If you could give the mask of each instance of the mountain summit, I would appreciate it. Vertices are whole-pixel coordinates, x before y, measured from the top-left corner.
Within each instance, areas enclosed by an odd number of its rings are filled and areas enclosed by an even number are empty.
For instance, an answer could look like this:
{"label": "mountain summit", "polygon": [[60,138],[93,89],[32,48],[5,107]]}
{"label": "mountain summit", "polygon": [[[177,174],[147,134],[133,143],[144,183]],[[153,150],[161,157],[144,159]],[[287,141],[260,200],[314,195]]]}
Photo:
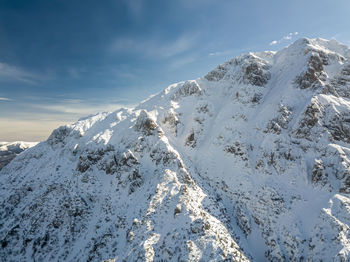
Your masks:
{"label": "mountain summit", "polygon": [[55,130],[47,140],[25,151],[1,170],[0,177],[0,238],[1,244],[0,261],[100,261],[104,259],[121,261],[349,261],[350,253],[350,49],[334,40],[302,38],[279,52],[248,53],[235,58],[219,66],[202,78],[174,84],[132,109],[122,109],[112,113],[97,114]]}

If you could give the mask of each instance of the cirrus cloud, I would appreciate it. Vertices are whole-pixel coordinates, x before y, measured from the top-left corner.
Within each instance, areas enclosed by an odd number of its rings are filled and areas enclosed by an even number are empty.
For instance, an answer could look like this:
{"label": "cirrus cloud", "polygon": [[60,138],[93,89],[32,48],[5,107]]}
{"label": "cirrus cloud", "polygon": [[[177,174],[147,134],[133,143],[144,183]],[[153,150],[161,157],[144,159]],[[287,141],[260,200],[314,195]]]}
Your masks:
{"label": "cirrus cloud", "polygon": [[4,97],[0,97],[0,101],[14,101],[12,99]]}
{"label": "cirrus cloud", "polygon": [[13,81],[22,82],[30,84],[36,84],[39,79],[40,79],[39,75],[36,74],[19,67],[0,62],[0,81]]}
{"label": "cirrus cloud", "polygon": [[284,36],[279,40],[272,40],[274,41],[270,42],[270,45],[274,45],[279,44],[285,41],[291,40],[293,37],[298,35],[300,33],[296,32],[292,32],[288,34],[289,35]]}
{"label": "cirrus cloud", "polygon": [[126,38],[118,38],[114,40],[110,47],[111,52],[116,53],[125,53],[142,55],[144,56],[158,58],[167,58],[184,53],[194,47],[197,41],[197,37],[196,34],[185,34],[172,41],[168,41],[164,42],[157,39],[152,39],[144,40],[146,39]]}

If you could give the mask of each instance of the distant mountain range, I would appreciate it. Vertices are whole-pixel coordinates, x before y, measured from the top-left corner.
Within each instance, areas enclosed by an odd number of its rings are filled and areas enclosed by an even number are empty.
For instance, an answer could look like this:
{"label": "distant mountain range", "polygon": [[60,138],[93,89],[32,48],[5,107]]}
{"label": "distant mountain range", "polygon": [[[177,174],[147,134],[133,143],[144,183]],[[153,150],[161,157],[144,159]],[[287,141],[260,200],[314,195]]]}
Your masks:
{"label": "distant mountain range", "polygon": [[34,146],[38,143],[36,142],[29,142],[17,141],[15,142],[0,142],[0,170],[6,165],[14,158],[20,153],[29,148]]}
{"label": "distant mountain range", "polygon": [[220,65],[204,77],[171,85],[160,93],[139,104],[136,108],[98,114],[84,118],[71,125],[63,126],[55,130],[48,139],[20,154],[0,172],[0,243],[0,261],[144,261],[350,261],[350,48],[333,40],[303,38],[277,52],[265,52],[244,54]]}

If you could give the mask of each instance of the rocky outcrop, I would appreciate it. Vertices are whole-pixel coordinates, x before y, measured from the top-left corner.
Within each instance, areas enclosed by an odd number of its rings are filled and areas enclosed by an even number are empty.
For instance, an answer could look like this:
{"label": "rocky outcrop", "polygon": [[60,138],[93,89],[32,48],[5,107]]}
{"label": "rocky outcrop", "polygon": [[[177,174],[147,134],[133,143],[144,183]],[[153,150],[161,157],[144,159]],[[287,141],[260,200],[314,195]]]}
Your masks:
{"label": "rocky outcrop", "polygon": [[350,134],[349,69],[350,49],[336,42],[319,39],[302,39],[278,52],[252,53],[240,56],[219,66],[202,78],[175,84],[132,109],[94,115],[54,131],[48,140],[21,154],[0,172],[0,234],[0,260],[106,261],[345,261],[349,260],[350,195]]}

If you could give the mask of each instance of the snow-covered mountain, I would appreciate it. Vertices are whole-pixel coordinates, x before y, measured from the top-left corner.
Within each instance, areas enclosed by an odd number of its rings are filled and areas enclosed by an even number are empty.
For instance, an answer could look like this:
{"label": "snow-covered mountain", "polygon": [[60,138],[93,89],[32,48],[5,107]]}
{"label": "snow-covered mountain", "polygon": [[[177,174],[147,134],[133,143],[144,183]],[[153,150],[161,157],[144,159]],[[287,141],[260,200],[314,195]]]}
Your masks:
{"label": "snow-covered mountain", "polygon": [[132,109],[122,109],[112,113],[102,113],[82,119],[73,124],[56,129],[47,140],[21,154],[0,172],[0,198],[1,202],[0,223],[0,261],[100,261],[107,258],[115,261],[350,261],[350,49],[334,40],[310,39],[303,38],[278,52],[249,53],[235,58],[219,66],[202,78],[175,84]]}
{"label": "snow-covered mountain", "polygon": [[34,146],[39,143],[35,142],[29,142],[17,141],[15,142],[0,142],[0,170],[6,165],[14,158],[20,153],[29,148]]}

